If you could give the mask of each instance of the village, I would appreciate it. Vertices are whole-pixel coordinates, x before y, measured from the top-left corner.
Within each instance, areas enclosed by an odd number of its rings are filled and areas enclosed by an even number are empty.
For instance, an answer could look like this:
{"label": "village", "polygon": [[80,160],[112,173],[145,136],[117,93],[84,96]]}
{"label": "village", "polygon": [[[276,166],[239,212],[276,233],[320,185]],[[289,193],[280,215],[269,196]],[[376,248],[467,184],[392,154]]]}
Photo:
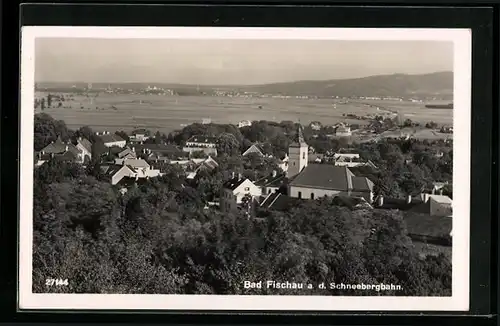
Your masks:
{"label": "village", "polygon": [[[303,125],[298,124],[285,154],[277,158],[266,144],[255,142],[243,149],[237,156],[242,158],[257,157],[274,160],[276,168],[266,175],[244,175],[239,171],[223,171],[224,179],[217,196],[205,202],[205,209],[214,209],[224,213],[235,213],[258,218],[260,211],[283,211],[289,209],[301,201],[331,198],[337,205],[366,210],[396,210],[406,212],[409,236],[417,243],[422,243],[424,253],[428,254],[436,251],[432,246],[451,248],[452,223],[452,199],[442,192],[447,182],[436,182],[417,193],[409,193],[403,198],[393,198],[385,196],[376,189],[374,181],[364,175],[356,175],[355,171],[361,168],[377,171],[379,167],[370,160],[363,159],[359,152],[349,147],[320,154],[305,141]],[[179,167],[186,185],[195,184],[199,176],[219,170],[219,162],[224,155],[219,152],[221,138],[234,139],[231,134],[214,135],[196,134],[180,144],[157,141],[147,129],[136,129],[127,136],[105,131],[94,133],[106,148],[99,158],[93,157],[92,143],[88,139],[81,137],[64,142],[60,136],[35,154],[35,168],[51,160],[76,163],[85,166],[97,159],[102,177],[123,195],[138,182],[164,176],[166,167]],[[351,135],[351,128],[341,123],[334,128],[334,136],[343,137]],[[251,122],[242,121],[235,126],[240,129],[251,126]],[[311,123],[307,128],[319,131],[319,124]],[[442,156],[442,151],[434,154],[436,159]]]}

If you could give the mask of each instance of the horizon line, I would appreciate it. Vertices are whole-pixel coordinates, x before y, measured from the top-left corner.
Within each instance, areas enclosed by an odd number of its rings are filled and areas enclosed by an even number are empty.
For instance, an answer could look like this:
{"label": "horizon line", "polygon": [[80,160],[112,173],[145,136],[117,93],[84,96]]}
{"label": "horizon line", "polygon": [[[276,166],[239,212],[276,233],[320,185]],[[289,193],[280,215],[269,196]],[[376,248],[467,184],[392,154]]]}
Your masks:
{"label": "horizon line", "polygon": [[290,83],[311,82],[325,82],[329,81],[352,80],[366,79],[367,78],[399,75],[412,76],[421,76],[437,74],[454,73],[452,70],[441,70],[443,71],[438,71],[426,73],[399,73],[385,74],[369,75],[361,77],[356,77],[331,79],[306,79],[300,80],[278,81],[254,84],[215,84],[193,83],[188,84],[184,83],[180,83],[160,81],[152,82],[154,81],[48,81],[50,80],[42,81],[35,81],[35,83],[71,83],[75,84],[80,83],[86,84],[90,83],[101,84],[170,84],[178,86],[191,86],[218,87],[252,87],[261,86]]}

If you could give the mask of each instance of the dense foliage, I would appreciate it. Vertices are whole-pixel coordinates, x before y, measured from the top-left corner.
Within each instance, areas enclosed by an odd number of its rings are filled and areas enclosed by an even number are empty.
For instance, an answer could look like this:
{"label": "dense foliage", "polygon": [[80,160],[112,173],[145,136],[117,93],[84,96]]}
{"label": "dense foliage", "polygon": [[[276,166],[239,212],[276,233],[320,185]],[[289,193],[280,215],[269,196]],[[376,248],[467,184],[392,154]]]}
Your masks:
{"label": "dense foliage", "polygon": [[[277,165],[277,159],[236,155],[232,144],[236,140],[242,148],[255,141],[268,142],[282,150],[293,135],[294,123],[276,124],[260,122],[240,130],[226,126],[189,126],[172,138],[180,143],[205,128],[212,128],[211,133],[225,135],[219,147],[227,149],[217,159],[220,167],[210,172],[204,171],[190,183],[184,182],[182,170],[175,166],[165,167],[166,175],[132,186],[123,196],[117,188],[100,179],[98,169],[91,164],[85,169],[77,164],[50,161],[35,169],[34,182],[33,292],[243,294],[309,294],[392,295],[451,295],[451,263],[445,256],[422,258],[407,235],[405,223],[399,212],[379,210],[354,210],[336,205],[328,198],[302,202],[283,212],[261,211],[257,218],[250,218],[244,213],[223,214],[207,205],[218,197],[223,181],[229,172],[240,172],[252,178],[268,175]],[[376,171],[363,171],[372,176],[379,190],[399,195],[433,181],[451,179],[451,167],[425,152],[436,145],[417,141],[398,141],[358,145],[363,157],[369,158],[380,168]],[[68,139],[80,135],[87,136],[96,147],[98,143],[89,127],[74,132],[68,130],[63,123],[42,115],[35,118],[35,148],[41,149],[58,135]],[[396,284],[403,288],[399,291],[359,291],[336,289],[318,289],[317,284],[324,283]],[[245,289],[243,281],[269,281],[314,284],[313,289]],[[69,286],[47,287],[44,282],[48,277],[68,279]],[[451,151],[443,160],[451,160]],[[450,147],[443,142],[443,149]],[[404,163],[410,157],[413,162]]]}

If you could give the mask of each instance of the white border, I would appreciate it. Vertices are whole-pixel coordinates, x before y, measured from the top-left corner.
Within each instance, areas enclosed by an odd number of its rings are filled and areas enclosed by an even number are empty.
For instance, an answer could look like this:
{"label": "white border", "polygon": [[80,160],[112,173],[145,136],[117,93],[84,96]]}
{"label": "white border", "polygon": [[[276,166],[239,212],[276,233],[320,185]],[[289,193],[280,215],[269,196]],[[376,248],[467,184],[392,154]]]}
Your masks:
{"label": "white border", "polygon": [[[124,309],[195,310],[340,311],[467,311],[469,307],[469,257],[470,197],[471,73],[471,32],[467,29],[361,29],[305,28],[236,28],[214,27],[30,27],[22,27],[21,91],[20,196],[19,296],[19,309]],[[34,45],[36,37],[69,38],[103,38],[122,39],[141,38],[164,39],[281,39],[338,40],[397,40],[450,41],[454,43],[454,139],[454,160],[453,164],[454,198],[452,265],[452,297],[383,297],[295,296],[236,296],[214,295],[160,295],[32,294],[32,240],[33,172],[34,80]]]}

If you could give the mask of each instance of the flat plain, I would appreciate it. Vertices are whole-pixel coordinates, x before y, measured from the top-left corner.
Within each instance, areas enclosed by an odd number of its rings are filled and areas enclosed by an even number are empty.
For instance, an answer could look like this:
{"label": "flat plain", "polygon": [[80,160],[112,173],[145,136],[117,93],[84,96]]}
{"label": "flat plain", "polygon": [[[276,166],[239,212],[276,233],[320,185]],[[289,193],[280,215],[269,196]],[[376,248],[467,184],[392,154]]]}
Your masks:
{"label": "flat plain", "polygon": [[[345,122],[353,124],[367,124],[370,120],[349,119],[348,115],[371,117],[381,114],[399,114],[407,119],[424,124],[431,121],[441,124],[452,125],[453,110],[445,109],[425,109],[426,103],[418,103],[407,101],[381,100],[352,100],[255,97],[179,96],[99,93],[95,98],[74,94],[50,93],[57,96],[63,95],[66,99],[59,105],[48,106],[42,111],[58,119],[64,120],[70,129],[88,125],[97,131],[111,131],[120,130],[129,131],[136,128],[146,128],[167,133],[187,125],[209,119],[214,123],[237,123],[242,120],[297,121],[307,124],[313,121],[319,121],[325,125],[332,125],[338,122]],[[47,97],[48,92],[36,92],[36,98]],[[39,107],[35,113],[41,112]]]}

